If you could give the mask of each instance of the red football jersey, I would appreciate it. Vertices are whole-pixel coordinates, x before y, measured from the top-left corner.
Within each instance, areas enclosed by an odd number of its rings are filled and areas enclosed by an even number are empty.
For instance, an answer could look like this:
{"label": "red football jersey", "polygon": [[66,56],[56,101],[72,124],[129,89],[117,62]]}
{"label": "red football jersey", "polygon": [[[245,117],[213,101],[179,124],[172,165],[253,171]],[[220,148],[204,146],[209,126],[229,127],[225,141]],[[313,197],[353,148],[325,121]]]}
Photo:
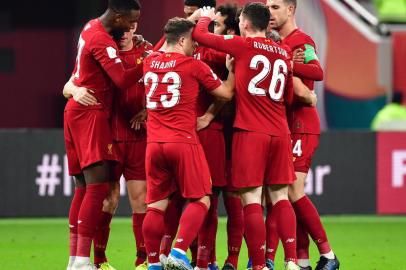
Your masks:
{"label": "red football jersey", "polygon": [[[225,64],[226,60],[226,54],[203,46],[198,46],[195,51],[194,58],[202,61],[206,63],[214,72],[217,75],[223,80],[227,79],[228,71]],[[203,89],[200,89],[198,100],[197,115],[199,117],[205,114],[205,113],[214,100],[213,96]],[[218,130],[223,129],[223,122],[220,116],[218,114],[215,119],[211,122],[207,128],[212,129],[216,129]]]}
{"label": "red football jersey", "polygon": [[78,52],[75,67],[73,74],[75,85],[91,89],[95,91],[94,95],[100,104],[95,106],[84,106],[78,103],[71,98],[66,105],[66,110],[80,110],[103,109],[110,110],[112,105],[113,95],[113,86],[114,84],[122,89],[125,89],[136,83],[142,76],[142,67],[134,69],[125,70],[122,64],[121,60],[118,56],[118,48],[112,37],[107,33],[99,19],[94,19],[87,23],[80,36],[78,46]]}
{"label": "red football jersey", "polygon": [[[295,101],[292,105],[288,110],[288,120],[291,132],[293,133],[297,133],[320,134],[320,122],[318,114],[317,109],[299,101]],[[308,44],[311,48],[315,49],[315,44],[311,37],[307,35],[299,29],[296,29],[285,38],[282,43],[290,48],[292,52],[297,49],[300,48],[306,51]],[[303,82],[311,91],[314,87],[314,80],[309,79],[294,72],[296,77],[297,76],[302,79]],[[317,60],[311,57],[311,61],[307,64],[302,65],[309,65],[313,63],[313,62],[317,64],[315,68],[321,68]],[[296,64],[293,68],[296,69]]]}
{"label": "red football jersey", "polygon": [[[145,89],[142,79],[139,82],[131,87],[124,90],[116,90],[114,97],[114,102],[112,118],[112,130],[114,141],[127,141],[146,140],[146,130],[142,125],[141,130],[135,130],[130,128],[130,122],[131,118],[145,107]],[[145,52],[154,49],[149,45],[145,45],[138,47],[134,46],[130,51],[120,51],[119,54],[125,68],[130,69],[142,64]]]}
{"label": "red football jersey", "polygon": [[235,60],[236,93],[235,97],[236,103],[236,116],[234,124],[235,128],[263,133],[275,136],[285,136],[290,134],[287,121],[286,113],[285,102],[290,102],[293,96],[293,86],[291,64],[290,59],[285,49],[269,39],[260,37],[254,38],[246,38],[230,35],[222,36],[209,33],[207,29],[210,22],[209,18],[205,17],[200,19],[193,33],[195,40],[201,44],[234,56]]}
{"label": "red football jersey", "polygon": [[197,120],[197,100],[200,87],[208,91],[214,90],[220,86],[221,82],[208,65],[191,57],[176,53],[154,53],[144,60],[144,79],[146,98],[148,112],[147,127],[147,142],[178,142],[196,144],[199,142],[196,130]]}

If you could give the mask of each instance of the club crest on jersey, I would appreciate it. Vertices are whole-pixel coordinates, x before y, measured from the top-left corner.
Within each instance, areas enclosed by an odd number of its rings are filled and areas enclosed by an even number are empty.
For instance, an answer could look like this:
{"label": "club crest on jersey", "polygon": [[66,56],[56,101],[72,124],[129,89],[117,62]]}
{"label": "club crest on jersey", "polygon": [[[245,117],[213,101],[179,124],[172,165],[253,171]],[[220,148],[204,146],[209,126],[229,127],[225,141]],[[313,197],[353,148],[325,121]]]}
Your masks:
{"label": "club crest on jersey", "polygon": [[234,35],[224,35],[224,39],[227,40],[233,39],[234,37]]}
{"label": "club crest on jersey", "polygon": [[108,150],[108,154],[111,155],[113,154],[112,150],[113,146],[112,144],[108,144],[107,146]]}
{"label": "club crest on jersey", "polygon": [[136,61],[137,66],[138,65],[141,64],[143,59],[142,58],[138,58]]}

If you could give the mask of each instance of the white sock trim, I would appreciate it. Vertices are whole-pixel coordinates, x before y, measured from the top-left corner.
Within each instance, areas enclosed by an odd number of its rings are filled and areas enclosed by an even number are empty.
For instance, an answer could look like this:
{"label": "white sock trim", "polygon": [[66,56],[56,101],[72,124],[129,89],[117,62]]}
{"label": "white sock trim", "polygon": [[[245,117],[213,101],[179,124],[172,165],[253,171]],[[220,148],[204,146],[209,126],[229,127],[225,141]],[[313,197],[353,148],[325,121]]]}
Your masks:
{"label": "white sock trim", "polygon": [[310,260],[308,259],[298,259],[298,265],[301,267],[306,268],[304,267],[309,267],[310,265]]}
{"label": "white sock trim", "polygon": [[331,249],[331,251],[325,254],[321,254],[321,256],[326,257],[328,259],[334,259],[335,257],[335,255],[333,251]]}

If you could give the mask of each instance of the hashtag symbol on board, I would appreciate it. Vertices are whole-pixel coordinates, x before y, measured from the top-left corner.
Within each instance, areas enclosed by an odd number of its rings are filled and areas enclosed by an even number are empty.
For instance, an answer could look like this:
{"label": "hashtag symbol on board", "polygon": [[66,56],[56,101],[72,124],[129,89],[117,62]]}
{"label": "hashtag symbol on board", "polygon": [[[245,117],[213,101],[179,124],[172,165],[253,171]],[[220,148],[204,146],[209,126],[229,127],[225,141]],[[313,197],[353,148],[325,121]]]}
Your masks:
{"label": "hashtag symbol on board", "polygon": [[59,164],[59,157],[57,154],[53,154],[52,156],[48,154],[44,154],[42,160],[42,164],[37,167],[37,172],[39,173],[39,177],[36,178],[36,183],[39,187],[39,196],[54,196],[56,187],[62,182],[58,176],[58,175],[63,170]]}

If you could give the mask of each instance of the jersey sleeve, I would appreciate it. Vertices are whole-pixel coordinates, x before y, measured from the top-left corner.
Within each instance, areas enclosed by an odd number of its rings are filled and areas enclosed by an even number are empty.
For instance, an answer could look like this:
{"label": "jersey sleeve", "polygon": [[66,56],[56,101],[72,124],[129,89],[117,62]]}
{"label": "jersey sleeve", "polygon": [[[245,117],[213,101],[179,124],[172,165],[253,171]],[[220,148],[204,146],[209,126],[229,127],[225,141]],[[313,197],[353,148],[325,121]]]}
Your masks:
{"label": "jersey sleeve", "polygon": [[202,45],[224,53],[229,54],[235,57],[243,52],[245,43],[243,38],[239,36],[231,35],[219,35],[213,34],[208,31],[208,27],[211,22],[211,19],[207,17],[202,17],[198,22],[193,32],[193,37],[198,43]]}
{"label": "jersey sleeve", "polygon": [[103,35],[97,35],[92,38],[90,48],[91,52],[95,59],[99,62],[101,66],[112,80],[117,87],[121,89],[126,89],[130,87],[138,81],[142,76],[142,65],[137,65],[137,67],[130,69],[125,69],[120,58],[118,56],[118,50],[117,46],[112,39]]}
{"label": "jersey sleeve", "polygon": [[294,75],[302,79],[306,79],[316,81],[322,81],[324,77],[324,73],[322,68],[319,62],[316,51],[316,47],[313,40],[309,37],[304,39],[302,45],[301,43],[299,47],[304,51],[305,58],[304,63],[294,63]]}
{"label": "jersey sleeve", "polygon": [[221,81],[218,77],[211,69],[208,65],[201,61],[195,60],[194,60],[191,67],[194,72],[194,74],[198,81],[201,86],[207,91],[212,91],[216,89],[221,86],[222,82]]}
{"label": "jersey sleeve", "polygon": [[287,81],[285,87],[284,100],[286,105],[287,104],[289,106],[293,103],[294,95],[293,78],[293,74],[292,70],[290,66],[290,60],[287,60],[288,68]]}

